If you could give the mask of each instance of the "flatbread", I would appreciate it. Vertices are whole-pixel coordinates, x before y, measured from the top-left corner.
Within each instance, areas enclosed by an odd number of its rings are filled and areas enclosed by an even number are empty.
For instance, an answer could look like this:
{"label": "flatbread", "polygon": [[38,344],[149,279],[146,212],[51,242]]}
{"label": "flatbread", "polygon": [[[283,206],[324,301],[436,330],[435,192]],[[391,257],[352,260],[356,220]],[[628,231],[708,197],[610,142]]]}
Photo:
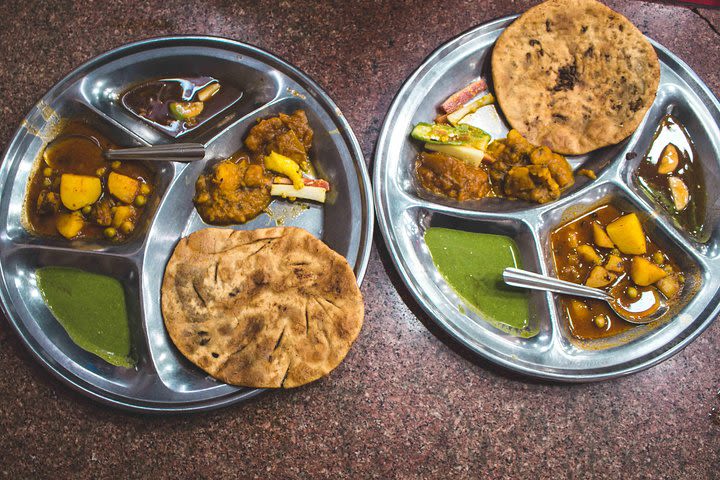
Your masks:
{"label": "flatbread", "polygon": [[362,326],[364,313],[363,300],[353,272],[344,258],[303,229],[292,227],[278,227],[248,231],[213,228],[204,229],[181,239],[167,265],[162,286],[162,313],[167,330],[173,342],[185,357],[214,377],[231,384],[259,388],[297,387],[326,375],[344,359]]}
{"label": "flatbread", "polygon": [[618,143],[635,131],[654,100],[659,82],[660,68],[657,56],[651,44],[627,18],[594,0],[550,0],[528,10],[505,30],[496,42],[492,55],[492,74],[497,101],[509,123],[532,143],[546,146],[561,154],[583,154],[601,147]]}

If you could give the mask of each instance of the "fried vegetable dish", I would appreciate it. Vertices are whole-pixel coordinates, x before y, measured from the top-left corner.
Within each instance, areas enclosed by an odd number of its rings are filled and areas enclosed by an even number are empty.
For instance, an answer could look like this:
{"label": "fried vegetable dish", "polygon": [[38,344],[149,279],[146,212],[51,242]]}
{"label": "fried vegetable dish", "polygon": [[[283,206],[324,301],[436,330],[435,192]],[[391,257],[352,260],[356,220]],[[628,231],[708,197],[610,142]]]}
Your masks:
{"label": "fried vegetable dish", "polygon": [[510,130],[505,138],[492,141],[490,135],[481,129],[466,123],[466,119],[485,108],[492,108],[493,98],[491,94],[482,95],[486,85],[482,79],[472,83],[454,94],[441,105],[443,113],[436,119],[436,123],[418,123],[411,133],[412,138],[424,142],[425,149],[435,153],[421,152],[416,159],[416,173],[421,185],[428,191],[460,201],[482,198],[488,196],[518,199],[539,203],[545,203],[559,198],[563,190],[574,184],[574,175],[571,167],[565,158],[546,147],[533,145],[515,130]]}
{"label": "fried vegetable dish", "polygon": [[46,147],[42,156],[42,162],[32,175],[28,187],[25,205],[26,218],[30,230],[37,234],[54,236],[59,234],[68,239],[108,239],[115,242],[124,241],[132,234],[153,192],[154,176],[152,171],[141,162],[108,162],[103,155],[104,150],[115,147],[106,137],[80,121],[69,121],[63,127],[59,136]]}
{"label": "fried vegetable dish", "polygon": [[313,133],[304,111],[298,110],[289,115],[281,113],[277,116],[259,121],[250,131],[244,142],[246,150],[240,150],[230,157],[214,165],[196,180],[196,193],[193,200],[199,214],[206,223],[217,225],[240,224],[248,221],[260,214],[269,204],[273,195],[294,200],[298,198],[324,202],[329,185],[326,181],[312,178],[313,171],[308,152],[312,148]]}
{"label": "fried vegetable dish", "polygon": [[665,210],[674,224],[702,244],[709,239],[710,229],[706,221],[706,196],[705,181],[701,165],[692,142],[684,127],[671,115],[667,115],[661,122],[649,151],[639,166],[635,179],[641,188]]}
{"label": "fried vegetable dish", "polygon": [[[617,299],[616,305],[630,318],[641,319],[655,312],[660,305],[660,295],[664,296],[669,304],[677,301],[684,287],[685,277],[679,266],[646,235],[636,214],[623,212],[614,206],[609,204],[600,207],[552,232],[551,237],[553,255],[557,274],[560,279],[605,290]],[[625,321],[612,311],[608,304],[600,300],[573,298],[561,298],[564,313],[568,319],[571,333],[579,339],[595,339],[608,337],[630,329],[634,325]]]}
{"label": "fried vegetable dish", "polygon": [[539,203],[544,203],[559,198],[561,191],[574,183],[573,171],[566,159],[562,156],[553,152],[548,148],[543,146],[539,147],[531,144],[515,130],[510,130],[506,139],[495,140],[489,145],[486,157],[488,161],[487,169],[496,195],[511,198],[516,198]]}

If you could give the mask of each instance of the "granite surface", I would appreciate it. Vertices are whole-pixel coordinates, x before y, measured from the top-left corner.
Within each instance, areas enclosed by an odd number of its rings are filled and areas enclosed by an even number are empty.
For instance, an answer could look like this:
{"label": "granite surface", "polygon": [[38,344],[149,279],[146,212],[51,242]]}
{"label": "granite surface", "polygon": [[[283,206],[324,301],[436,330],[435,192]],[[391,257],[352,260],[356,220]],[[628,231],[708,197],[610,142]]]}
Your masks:
{"label": "granite surface", "polygon": [[[344,363],[328,378],[297,390],[265,393],[252,401],[209,413],[181,416],[157,417],[128,414],[103,407],[67,389],[33,361],[4,318],[0,320],[0,478],[614,478],[720,478],[720,425],[710,420],[709,412],[720,405],[720,323],[716,323],[682,352],[662,364],[626,378],[596,384],[564,385],[521,379],[477,359],[449,339],[420,311],[398,279],[381,238],[377,234],[363,290],[367,303],[366,327]],[[38,1],[4,0],[0,2],[0,113],[0,147],[4,148],[22,117],[45,91],[77,65],[106,50],[134,40],[166,34],[212,34],[248,42],[282,56],[316,79],[336,101],[355,130],[369,164],[383,117],[401,83],[432,50],[455,35],[485,20],[522,11],[535,1],[391,1],[317,2],[301,0],[278,2],[186,1]],[[715,11],[618,0],[609,3],[688,63],[717,95],[720,91],[720,15]]]}

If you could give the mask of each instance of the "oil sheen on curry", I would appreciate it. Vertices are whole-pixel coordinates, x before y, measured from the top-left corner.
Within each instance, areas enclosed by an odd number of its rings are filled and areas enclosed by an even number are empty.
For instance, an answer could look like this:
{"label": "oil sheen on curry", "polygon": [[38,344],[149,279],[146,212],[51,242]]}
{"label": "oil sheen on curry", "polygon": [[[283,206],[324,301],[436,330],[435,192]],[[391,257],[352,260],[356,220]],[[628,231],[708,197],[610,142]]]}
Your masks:
{"label": "oil sheen on curry", "polygon": [[199,77],[175,78],[152,80],[133,87],[123,94],[121,101],[124,107],[157,129],[176,137],[196,128],[241,98],[243,93],[227,83],[208,76]]}
{"label": "oil sheen on curry", "polygon": [[194,203],[199,214],[206,223],[217,225],[242,224],[254,218],[266,209],[274,196],[295,200],[300,198],[323,203],[330,187],[327,181],[315,178],[310,156],[314,134],[302,109],[289,114],[281,113],[277,116],[261,120],[251,129],[244,142],[245,149],[240,150],[230,157],[213,165],[197,179]]}
{"label": "oil sheen on curry", "polygon": [[69,240],[82,239],[94,240],[103,239],[115,242],[122,242],[131,236],[153,192],[154,174],[143,162],[106,161],[102,152],[115,147],[111,141],[87,124],[76,120],[63,122],[57,138],[48,144],[43,153],[39,164],[34,171],[28,185],[25,203],[25,219],[29,230],[36,234],[48,236],[62,236]]}
{"label": "oil sheen on curry", "polygon": [[[628,317],[641,319],[657,310],[662,295],[670,305],[677,302],[684,288],[685,276],[675,261],[646,235],[639,219],[635,213],[622,211],[612,204],[606,204],[560,227],[551,234],[552,251],[557,274],[560,279],[605,290],[612,295]],[[569,323],[569,329],[573,336],[583,341],[609,337],[631,329],[634,325],[623,320],[603,301],[583,298],[561,297],[562,309]]]}

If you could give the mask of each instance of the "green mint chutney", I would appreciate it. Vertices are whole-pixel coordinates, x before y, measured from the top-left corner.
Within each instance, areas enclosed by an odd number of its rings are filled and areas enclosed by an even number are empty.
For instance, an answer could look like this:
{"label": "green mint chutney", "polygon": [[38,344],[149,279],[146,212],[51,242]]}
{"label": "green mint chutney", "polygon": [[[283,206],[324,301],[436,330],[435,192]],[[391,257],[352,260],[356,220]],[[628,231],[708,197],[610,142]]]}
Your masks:
{"label": "green mint chutney", "polygon": [[61,267],[44,267],[36,271],[37,284],[44,300],[53,315],[64,328],[70,337],[79,347],[100,357],[113,365],[128,368],[133,367],[135,363],[131,356],[131,347],[129,326],[123,287],[120,282],[113,278],[76,269]]}
{"label": "green mint chutney", "polygon": [[529,294],[524,290],[506,286],[502,279],[502,273],[505,267],[522,267],[517,245],[511,238],[501,235],[475,233],[451,229],[432,227],[425,232],[425,240],[437,269],[450,285],[468,304],[488,321],[499,329],[517,336],[530,337],[539,333],[530,329]]}

